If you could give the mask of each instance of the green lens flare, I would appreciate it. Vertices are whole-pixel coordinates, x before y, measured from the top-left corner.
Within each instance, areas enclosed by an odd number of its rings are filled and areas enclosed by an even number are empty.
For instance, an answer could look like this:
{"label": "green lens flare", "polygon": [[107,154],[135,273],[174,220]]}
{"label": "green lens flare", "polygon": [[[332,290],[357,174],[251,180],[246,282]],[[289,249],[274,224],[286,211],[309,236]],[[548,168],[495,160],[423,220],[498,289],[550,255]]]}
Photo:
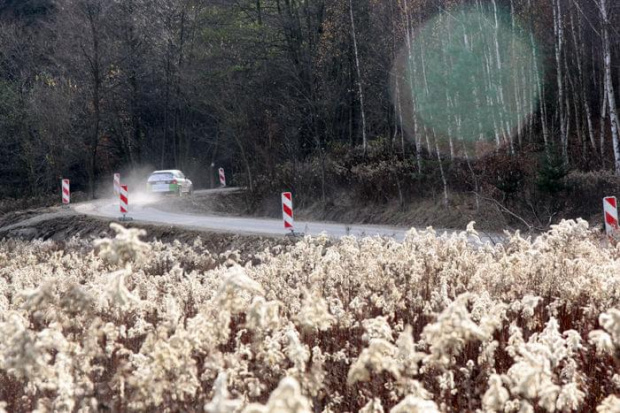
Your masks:
{"label": "green lens flare", "polygon": [[513,144],[514,138],[537,107],[540,87],[542,65],[537,56],[536,44],[532,36],[507,14],[495,9],[463,8],[455,10],[442,12],[424,24],[418,31],[411,34],[396,64],[395,70],[399,90],[394,94],[397,110],[402,111],[403,125],[410,135],[415,135],[416,143],[436,142],[440,150],[445,153],[449,151],[457,156],[479,156],[498,147]]}

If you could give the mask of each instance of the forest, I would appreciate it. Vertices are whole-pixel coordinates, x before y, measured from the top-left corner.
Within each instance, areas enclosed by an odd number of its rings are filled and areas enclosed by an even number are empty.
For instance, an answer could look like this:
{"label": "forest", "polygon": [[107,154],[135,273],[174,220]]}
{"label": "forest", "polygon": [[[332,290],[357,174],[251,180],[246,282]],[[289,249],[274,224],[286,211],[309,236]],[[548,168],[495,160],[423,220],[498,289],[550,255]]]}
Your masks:
{"label": "forest", "polygon": [[329,207],[344,189],[351,198],[377,204],[395,202],[403,206],[419,198],[432,198],[445,205],[461,201],[454,194],[469,195],[478,204],[488,199],[507,210],[523,211],[542,224],[566,207],[566,200],[582,202],[575,194],[594,197],[619,188],[620,160],[617,99],[620,79],[620,5],[612,0],[0,0],[0,198],[24,198],[58,193],[60,177],[71,178],[73,189],[94,198],[98,183],[111,180],[112,173],[140,168],[181,168],[200,187],[210,187],[215,166],[230,170],[234,184],[247,187],[255,202],[284,189],[295,191],[301,205],[317,201]]}

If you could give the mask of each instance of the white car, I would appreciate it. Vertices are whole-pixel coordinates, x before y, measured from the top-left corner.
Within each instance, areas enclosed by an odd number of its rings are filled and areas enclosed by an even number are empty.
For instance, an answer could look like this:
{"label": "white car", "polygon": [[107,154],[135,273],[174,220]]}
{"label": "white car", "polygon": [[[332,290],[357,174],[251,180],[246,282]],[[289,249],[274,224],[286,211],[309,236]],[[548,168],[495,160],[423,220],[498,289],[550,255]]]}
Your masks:
{"label": "white car", "polygon": [[179,170],[160,170],[152,173],[147,180],[147,192],[161,194],[173,194],[181,197],[184,194],[192,195],[193,191],[193,183]]}

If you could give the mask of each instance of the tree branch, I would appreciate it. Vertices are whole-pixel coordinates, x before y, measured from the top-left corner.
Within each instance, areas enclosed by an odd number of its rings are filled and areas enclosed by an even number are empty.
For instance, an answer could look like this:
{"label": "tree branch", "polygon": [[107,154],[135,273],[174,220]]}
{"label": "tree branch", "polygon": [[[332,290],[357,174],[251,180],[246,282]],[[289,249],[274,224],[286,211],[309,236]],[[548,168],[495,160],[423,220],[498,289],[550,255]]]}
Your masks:
{"label": "tree branch", "polygon": [[481,199],[487,201],[496,205],[500,209],[522,222],[528,229],[528,231],[532,231],[534,229],[540,229],[529,223],[523,218],[510,210],[496,200],[492,198],[485,197],[474,191],[469,191],[475,194]]}

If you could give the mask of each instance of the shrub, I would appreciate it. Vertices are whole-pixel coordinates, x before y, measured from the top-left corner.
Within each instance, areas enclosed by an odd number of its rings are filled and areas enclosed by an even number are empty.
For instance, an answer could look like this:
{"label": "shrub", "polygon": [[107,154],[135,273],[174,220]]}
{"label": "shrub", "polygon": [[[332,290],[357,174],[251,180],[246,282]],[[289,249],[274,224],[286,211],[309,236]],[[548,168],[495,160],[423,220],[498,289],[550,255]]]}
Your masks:
{"label": "shrub", "polygon": [[550,195],[554,195],[566,189],[565,181],[564,179],[568,173],[567,169],[562,158],[557,153],[549,156],[543,156],[540,169],[537,178],[536,183],[539,190]]}

